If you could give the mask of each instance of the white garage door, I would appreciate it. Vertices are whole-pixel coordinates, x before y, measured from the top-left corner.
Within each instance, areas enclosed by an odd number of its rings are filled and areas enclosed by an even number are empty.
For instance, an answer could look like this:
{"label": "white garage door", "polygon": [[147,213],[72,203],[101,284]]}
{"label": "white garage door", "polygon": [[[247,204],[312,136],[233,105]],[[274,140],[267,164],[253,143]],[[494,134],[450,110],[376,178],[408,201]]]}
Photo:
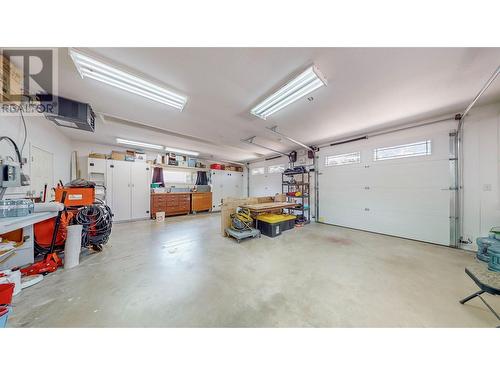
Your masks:
{"label": "white garage door", "polygon": [[450,149],[449,131],[454,127],[453,121],[375,137],[369,139],[321,149],[319,153],[319,221],[326,223],[445,245],[450,245],[450,195],[454,193],[449,189],[451,180],[449,155]]}

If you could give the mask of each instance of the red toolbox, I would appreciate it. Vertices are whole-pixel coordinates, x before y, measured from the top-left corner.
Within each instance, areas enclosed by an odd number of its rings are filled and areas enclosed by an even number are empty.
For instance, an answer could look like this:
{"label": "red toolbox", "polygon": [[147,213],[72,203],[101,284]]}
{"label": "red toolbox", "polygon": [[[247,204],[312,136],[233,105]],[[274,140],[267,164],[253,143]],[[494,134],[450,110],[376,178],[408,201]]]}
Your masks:
{"label": "red toolbox", "polygon": [[210,165],[210,169],[220,170],[224,170],[225,166],[221,164],[217,163],[215,163]]}

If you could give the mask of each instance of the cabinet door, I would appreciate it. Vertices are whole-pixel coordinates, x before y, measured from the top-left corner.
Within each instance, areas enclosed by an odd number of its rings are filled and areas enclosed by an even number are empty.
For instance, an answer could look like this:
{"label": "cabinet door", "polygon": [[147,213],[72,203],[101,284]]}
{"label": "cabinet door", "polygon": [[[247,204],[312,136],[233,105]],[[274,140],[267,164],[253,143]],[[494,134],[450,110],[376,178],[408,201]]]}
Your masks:
{"label": "cabinet door", "polygon": [[104,159],[92,158],[88,158],[88,173],[89,177],[92,173],[95,173],[104,174],[106,170],[106,160]]}
{"label": "cabinet door", "polygon": [[212,197],[212,211],[220,211],[221,209],[220,205],[223,197],[223,178],[222,176],[225,171],[211,170],[211,188],[213,196]]}
{"label": "cabinet door", "polygon": [[111,187],[111,194],[107,193],[111,196],[110,206],[114,215],[114,221],[130,220],[131,216],[131,201],[130,166],[131,162],[111,160],[108,164],[108,183]]}
{"label": "cabinet door", "polygon": [[149,211],[150,209],[150,194],[151,172],[151,168],[148,163],[138,162],[130,163],[131,167],[130,177],[131,189],[131,219],[139,219],[148,218],[150,215]]}

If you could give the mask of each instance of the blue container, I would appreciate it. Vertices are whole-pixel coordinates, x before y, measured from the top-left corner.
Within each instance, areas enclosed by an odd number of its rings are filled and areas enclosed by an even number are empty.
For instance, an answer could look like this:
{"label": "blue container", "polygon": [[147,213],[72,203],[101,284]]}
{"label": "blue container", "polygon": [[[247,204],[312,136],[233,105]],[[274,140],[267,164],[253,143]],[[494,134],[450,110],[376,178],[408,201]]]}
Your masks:
{"label": "blue container", "polygon": [[500,272],[500,245],[493,245],[488,248],[489,257],[488,268],[490,271]]}
{"label": "blue container", "polygon": [[8,317],[12,311],[12,307],[11,307],[7,305],[0,305],[0,306],[4,306],[8,308],[7,313],[1,316],[0,317],[0,328],[5,328],[7,324]]}
{"label": "blue container", "polygon": [[476,255],[478,259],[485,262],[489,262],[490,258],[489,249],[493,246],[500,246],[500,241],[496,238],[494,233],[490,233],[488,237],[483,237],[477,238],[476,242],[478,246],[478,250]]}

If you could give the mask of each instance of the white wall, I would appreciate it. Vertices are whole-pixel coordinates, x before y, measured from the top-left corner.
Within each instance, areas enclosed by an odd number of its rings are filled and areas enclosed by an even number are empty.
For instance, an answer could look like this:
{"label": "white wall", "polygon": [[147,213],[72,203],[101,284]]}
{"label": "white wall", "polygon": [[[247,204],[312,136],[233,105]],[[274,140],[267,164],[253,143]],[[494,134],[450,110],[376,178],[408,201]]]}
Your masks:
{"label": "white wall", "polygon": [[[32,145],[49,152],[54,155],[54,185],[59,179],[66,183],[70,178],[70,163],[72,147],[71,140],[60,131],[55,124],[47,120],[41,116],[25,116],[26,125],[27,125],[28,136],[22,155],[28,159],[28,165],[23,167],[23,172],[29,175],[31,174],[31,164],[30,151]],[[24,138],[24,132],[20,116],[12,116],[0,115],[0,134],[11,137],[17,144],[20,149]],[[0,156],[11,156],[15,157],[14,151],[7,141],[0,142]],[[6,193],[6,197],[13,196],[31,190],[27,187],[17,189],[9,188]]]}
{"label": "white wall", "polygon": [[252,169],[262,167],[266,167],[273,165],[283,164],[287,169],[289,163],[286,157],[282,156],[282,157],[270,160],[264,160],[251,163],[249,172],[250,174],[249,195],[254,197],[257,196],[271,196],[282,193],[282,178],[281,173],[275,173],[271,174],[267,173],[267,168],[265,169],[266,173],[263,175],[252,175]]}
{"label": "white wall", "polygon": [[500,108],[500,102],[495,104],[474,108],[465,120],[463,149],[464,153],[464,178],[463,182],[464,204],[463,235],[465,239],[469,238],[473,241],[473,245],[465,245],[464,248],[476,249],[475,240],[478,236],[485,236],[491,227],[500,225],[500,191],[499,187],[500,150],[499,144]]}

